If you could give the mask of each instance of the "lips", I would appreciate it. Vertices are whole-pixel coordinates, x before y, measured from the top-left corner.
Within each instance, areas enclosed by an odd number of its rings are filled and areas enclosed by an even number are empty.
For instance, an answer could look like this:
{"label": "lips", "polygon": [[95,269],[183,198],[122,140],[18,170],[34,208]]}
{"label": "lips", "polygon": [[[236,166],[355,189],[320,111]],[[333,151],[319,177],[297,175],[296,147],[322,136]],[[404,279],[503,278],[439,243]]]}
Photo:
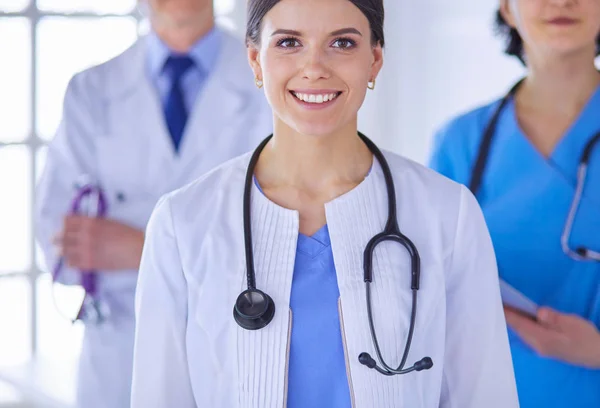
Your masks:
{"label": "lips", "polygon": [[570,18],[566,17],[558,17],[547,21],[551,24],[558,25],[571,25],[577,23],[577,20],[575,19]]}

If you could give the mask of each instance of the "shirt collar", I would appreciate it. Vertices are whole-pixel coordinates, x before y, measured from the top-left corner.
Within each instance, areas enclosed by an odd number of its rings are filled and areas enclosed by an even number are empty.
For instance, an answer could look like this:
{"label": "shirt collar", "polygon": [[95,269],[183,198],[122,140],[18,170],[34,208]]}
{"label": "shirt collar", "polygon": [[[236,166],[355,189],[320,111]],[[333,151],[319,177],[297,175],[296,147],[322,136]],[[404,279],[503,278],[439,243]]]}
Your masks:
{"label": "shirt collar", "polygon": [[[221,31],[215,27],[204,36],[197,41],[191,48],[187,54],[191,57],[195,64],[196,68],[207,74],[211,73],[215,68],[221,44]],[[178,54],[170,49],[159,37],[155,32],[151,31],[148,36],[147,60],[150,73],[153,78],[159,77],[163,73],[163,68],[168,57],[172,54]]]}

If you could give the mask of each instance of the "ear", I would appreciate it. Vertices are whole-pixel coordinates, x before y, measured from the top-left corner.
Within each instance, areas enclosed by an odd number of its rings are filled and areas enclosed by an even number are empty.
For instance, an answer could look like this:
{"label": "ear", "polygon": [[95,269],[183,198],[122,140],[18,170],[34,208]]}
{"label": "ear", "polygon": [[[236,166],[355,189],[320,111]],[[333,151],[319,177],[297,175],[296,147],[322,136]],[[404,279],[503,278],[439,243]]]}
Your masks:
{"label": "ear", "polygon": [[252,70],[254,74],[255,79],[263,80],[262,69],[260,62],[260,53],[257,47],[253,44],[248,44],[247,48],[248,60]]}
{"label": "ear", "polygon": [[513,5],[512,5],[510,0],[500,0],[500,6],[499,10],[501,15],[509,26],[512,28],[516,28],[515,16],[514,14]]}
{"label": "ear", "polygon": [[383,63],[383,49],[379,43],[374,47],[372,49],[373,57],[373,61],[371,67],[371,71],[369,80],[372,81],[376,79],[382,67]]}

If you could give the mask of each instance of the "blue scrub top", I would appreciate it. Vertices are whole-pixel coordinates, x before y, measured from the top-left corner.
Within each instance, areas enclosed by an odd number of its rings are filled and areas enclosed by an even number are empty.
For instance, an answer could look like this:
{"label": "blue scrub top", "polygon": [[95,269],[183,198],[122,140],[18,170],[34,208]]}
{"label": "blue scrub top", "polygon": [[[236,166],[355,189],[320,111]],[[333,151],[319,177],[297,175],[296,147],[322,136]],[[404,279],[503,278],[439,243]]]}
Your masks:
{"label": "blue scrub top", "polygon": [[290,305],[292,312],[292,325],[289,369],[288,408],[351,408],[349,386],[346,371],[345,357],[341,334],[338,306],[339,290],[328,229],[326,225],[311,237],[299,233],[292,285]]}
{"label": "blue scrub top", "polygon": [[[351,408],[349,384],[347,376],[344,349],[342,338],[338,306],[339,290],[328,228],[326,224],[321,229],[311,236],[299,234],[296,253],[291,292],[290,307],[292,311],[292,323],[288,378],[288,408]],[[260,188],[255,178],[255,184]]]}
{"label": "blue scrub top", "polygon": [[[600,86],[592,96],[576,121],[567,131],[548,158],[541,155],[525,136],[517,121],[513,99],[509,102],[500,117],[481,186],[477,196],[483,210],[494,245],[501,277],[540,305],[548,306],[562,312],[576,314],[594,323],[600,328],[600,263],[591,261],[575,261],[563,253],[560,239],[575,191],[577,169],[584,146],[600,129]],[[540,357],[508,328],[521,408],[600,407],[600,371],[578,367],[552,359]],[[454,119],[436,135],[431,167],[455,181],[468,185],[484,129],[498,105],[497,101]],[[583,196],[571,235],[571,249],[582,245],[600,252],[600,145],[593,151]]]}

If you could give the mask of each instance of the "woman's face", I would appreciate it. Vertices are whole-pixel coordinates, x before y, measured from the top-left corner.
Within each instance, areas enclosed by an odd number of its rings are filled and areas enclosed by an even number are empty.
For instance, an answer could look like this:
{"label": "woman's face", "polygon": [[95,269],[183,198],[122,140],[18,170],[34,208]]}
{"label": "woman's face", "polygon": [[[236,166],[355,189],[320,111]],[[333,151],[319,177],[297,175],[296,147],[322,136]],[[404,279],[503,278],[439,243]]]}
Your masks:
{"label": "woman's face", "polygon": [[504,17],[511,27],[516,28],[524,42],[526,54],[550,53],[554,54],[565,55],[586,50],[595,51],[596,47],[596,40],[600,31],[600,0],[501,0],[501,10]]}
{"label": "woman's face", "polygon": [[376,77],[382,65],[382,46],[373,47],[369,22],[364,14],[348,0],[281,0],[263,18],[259,45],[249,47],[249,58],[256,77],[263,80],[267,98],[277,118],[299,133],[317,136],[331,134],[356,119],[357,113],[364,100],[368,82]]}

